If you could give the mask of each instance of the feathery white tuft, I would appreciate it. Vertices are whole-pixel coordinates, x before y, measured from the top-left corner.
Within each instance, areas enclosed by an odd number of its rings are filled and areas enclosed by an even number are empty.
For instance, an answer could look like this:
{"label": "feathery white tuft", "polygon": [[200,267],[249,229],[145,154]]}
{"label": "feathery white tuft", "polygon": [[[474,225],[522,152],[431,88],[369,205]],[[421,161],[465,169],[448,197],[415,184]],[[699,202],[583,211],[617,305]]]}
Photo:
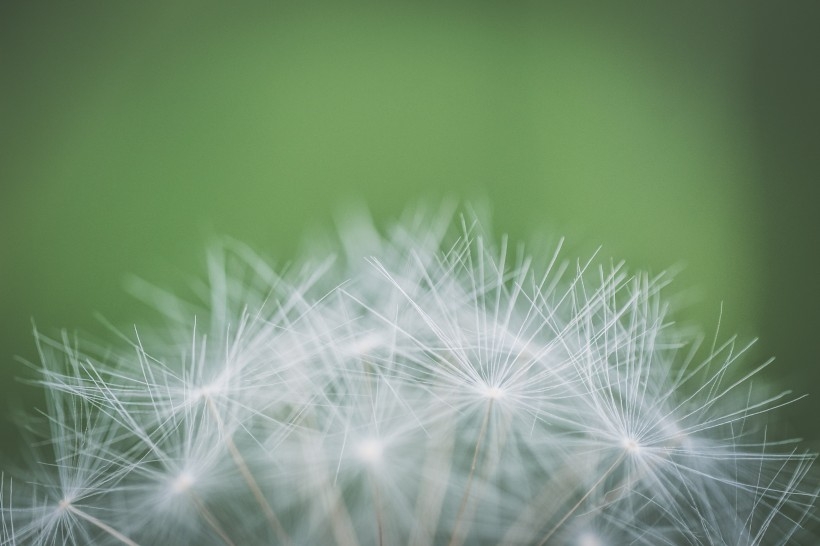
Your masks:
{"label": "feathery white tuft", "polygon": [[788,393],[762,394],[751,381],[766,364],[746,373],[740,361],[746,348],[731,340],[707,350],[670,320],[661,292],[669,279],[629,273],[622,264],[605,267],[592,260],[571,265],[559,259],[559,248],[542,259],[491,241],[474,215],[465,215],[450,229],[450,212],[415,211],[383,235],[361,214],[342,231],[339,256],[308,260],[280,273],[242,244],[229,242],[214,249],[208,259],[209,283],[194,285],[200,301],[189,301],[142,282],[134,282],[136,294],[157,306],[165,319],[152,328],[143,327],[107,350],[81,349],[66,337],[52,341],[39,334],[41,382],[48,399],[44,423],[33,418],[26,427],[40,434],[29,469],[5,472],[0,481],[0,545],[297,544],[379,545],[548,544],[599,546],[616,544],[757,545],[812,544],[806,529],[818,494],[810,469],[814,456],[774,433],[771,411],[796,399]]}

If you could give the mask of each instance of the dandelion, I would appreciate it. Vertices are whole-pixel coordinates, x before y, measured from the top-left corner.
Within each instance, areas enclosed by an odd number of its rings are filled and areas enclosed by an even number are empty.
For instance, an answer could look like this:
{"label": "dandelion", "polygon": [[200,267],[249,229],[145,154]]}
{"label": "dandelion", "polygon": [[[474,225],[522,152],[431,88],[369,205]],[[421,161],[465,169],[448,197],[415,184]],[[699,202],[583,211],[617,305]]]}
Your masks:
{"label": "dandelion", "polygon": [[33,451],[28,468],[8,468],[0,481],[0,545],[301,544],[375,545],[492,544],[603,546],[616,544],[763,545],[813,543],[809,528],[818,491],[811,471],[814,455],[775,433],[774,409],[800,399],[788,393],[769,393],[754,380],[769,362],[743,373],[746,348],[733,339],[705,349],[701,337],[674,324],[664,296],[669,275],[651,277],[593,259],[570,264],[559,249],[539,257],[486,235],[474,212],[457,217],[447,206],[438,211],[416,210],[382,233],[360,212],[341,228],[337,242],[314,247],[311,255],[279,272],[243,244],[227,240],[208,255],[208,282],[193,284],[193,298],[177,296],[140,280],[130,283],[137,296],[157,307],[162,320],[116,336],[106,347],[36,334],[41,358],[36,367],[48,401],[43,417],[25,420]]}

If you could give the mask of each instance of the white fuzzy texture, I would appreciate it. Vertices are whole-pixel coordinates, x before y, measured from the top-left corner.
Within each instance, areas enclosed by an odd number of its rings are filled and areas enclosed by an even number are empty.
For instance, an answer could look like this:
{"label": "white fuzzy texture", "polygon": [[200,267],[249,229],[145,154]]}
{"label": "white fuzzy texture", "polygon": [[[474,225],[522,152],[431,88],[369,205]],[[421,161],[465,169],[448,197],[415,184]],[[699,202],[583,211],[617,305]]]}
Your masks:
{"label": "white fuzzy texture", "polygon": [[750,384],[757,370],[735,363],[745,350],[732,340],[707,348],[669,321],[661,292],[667,278],[628,273],[622,265],[600,266],[591,261],[571,265],[554,252],[539,260],[490,241],[471,214],[450,226],[450,213],[412,212],[383,236],[360,215],[342,231],[339,255],[304,261],[282,274],[238,242],[219,245],[209,256],[209,284],[194,287],[201,300],[191,302],[138,282],[136,292],[157,306],[167,320],[124,337],[127,341],[103,351],[38,336],[48,426],[30,470],[0,479],[0,545],[162,544],[189,545],[297,544],[380,545],[408,544],[729,545],[812,544],[802,527],[810,520],[817,493],[809,472],[814,456],[772,433],[769,411],[793,400],[788,393],[764,395]]}

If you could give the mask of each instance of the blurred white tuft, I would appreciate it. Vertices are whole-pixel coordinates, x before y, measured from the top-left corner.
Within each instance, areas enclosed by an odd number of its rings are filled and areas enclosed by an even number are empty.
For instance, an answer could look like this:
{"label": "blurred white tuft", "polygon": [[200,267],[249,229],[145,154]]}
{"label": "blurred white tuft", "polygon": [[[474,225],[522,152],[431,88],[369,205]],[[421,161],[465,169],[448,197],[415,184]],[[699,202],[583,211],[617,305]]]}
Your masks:
{"label": "blurred white tuft", "polygon": [[661,291],[669,279],[626,272],[625,266],[561,261],[558,249],[538,259],[486,236],[474,213],[455,218],[446,210],[412,212],[382,235],[362,212],[340,230],[339,255],[322,254],[280,273],[242,244],[226,241],[209,253],[209,284],[194,286],[201,299],[190,302],[142,282],[133,284],[138,295],[157,306],[165,320],[101,351],[37,335],[48,405],[44,419],[29,419],[35,454],[27,471],[7,471],[0,481],[0,545],[17,545],[401,544],[740,545],[814,544],[803,528],[811,516],[818,492],[809,471],[814,457],[772,431],[770,411],[794,400],[789,393],[767,393],[751,387],[752,372],[738,362],[745,349],[732,339],[707,349],[669,320]]}

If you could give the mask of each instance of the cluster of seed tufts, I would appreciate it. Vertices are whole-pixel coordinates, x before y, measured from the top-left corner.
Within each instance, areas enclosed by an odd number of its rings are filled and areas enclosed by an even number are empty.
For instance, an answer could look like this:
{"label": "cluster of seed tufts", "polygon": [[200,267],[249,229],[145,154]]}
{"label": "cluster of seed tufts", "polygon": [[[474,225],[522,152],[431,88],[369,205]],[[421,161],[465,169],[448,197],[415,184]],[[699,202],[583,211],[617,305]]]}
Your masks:
{"label": "cluster of seed tufts", "polygon": [[793,399],[753,388],[751,378],[761,369],[735,364],[746,349],[732,339],[711,345],[670,322],[661,292],[667,277],[630,273],[621,265],[563,261],[558,252],[536,258],[484,235],[475,217],[416,211],[382,234],[360,219],[343,230],[335,251],[280,271],[235,241],[219,245],[209,254],[207,283],[194,285],[192,297],[180,297],[144,283],[134,283],[135,292],[161,310],[162,319],[99,348],[68,338],[51,339],[38,335],[40,381],[48,398],[44,418],[27,421],[32,447],[29,468],[6,471],[0,485],[1,545],[245,545],[249,544],[424,545],[759,545],[812,543],[803,531],[817,497],[808,472],[814,457],[767,429],[770,411]]}

